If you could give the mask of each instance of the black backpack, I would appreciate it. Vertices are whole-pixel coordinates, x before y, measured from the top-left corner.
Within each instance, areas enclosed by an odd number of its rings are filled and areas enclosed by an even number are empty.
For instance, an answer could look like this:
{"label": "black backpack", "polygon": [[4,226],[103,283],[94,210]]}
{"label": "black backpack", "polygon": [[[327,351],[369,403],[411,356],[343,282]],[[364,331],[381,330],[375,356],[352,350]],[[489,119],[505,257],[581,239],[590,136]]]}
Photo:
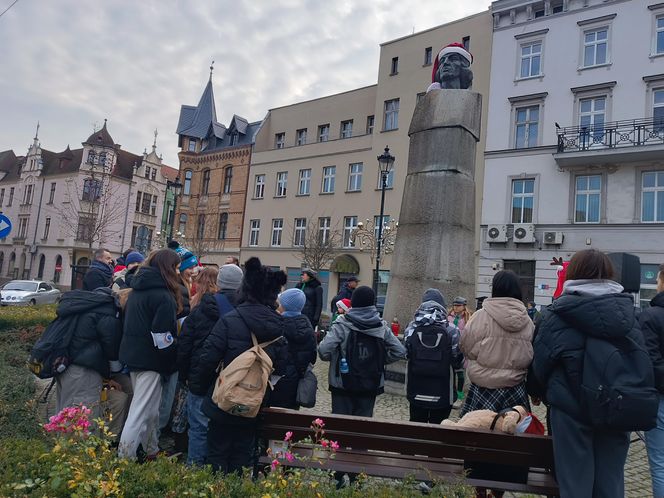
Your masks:
{"label": "black backpack", "polygon": [[628,336],[614,339],[601,339],[594,337],[587,337],[585,349],[580,396],[582,406],[590,418],[591,425],[603,429],[625,431],[644,431],[656,427],[659,399],[658,392],[654,386],[654,375],[652,363],[646,349]]}
{"label": "black backpack", "polygon": [[32,348],[28,361],[28,368],[38,377],[44,379],[51,378],[64,372],[71,362],[69,355],[69,348],[77,323],[78,315],[69,315],[65,317],[58,317],[48,325],[43,333]]}
{"label": "black backpack", "polygon": [[422,327],[416,328],[407,340],[408,355],[409,363],[409,374],[420,376],[439,378],[448,378],[451,361],[451,351],[449,337],[443,325],[441,327],[435,327],[436,334],[426,334],[422,332]]}
{"label": "black backpack", "polygon": [[379,392],[381,380],[383,375],[386,358],[386,351],[383,337],[375,337],[352,329],[347,337],[346,352],[346,358],[349,368],[349,373],[340,373],[344,389],[350,393],[375,395]]}

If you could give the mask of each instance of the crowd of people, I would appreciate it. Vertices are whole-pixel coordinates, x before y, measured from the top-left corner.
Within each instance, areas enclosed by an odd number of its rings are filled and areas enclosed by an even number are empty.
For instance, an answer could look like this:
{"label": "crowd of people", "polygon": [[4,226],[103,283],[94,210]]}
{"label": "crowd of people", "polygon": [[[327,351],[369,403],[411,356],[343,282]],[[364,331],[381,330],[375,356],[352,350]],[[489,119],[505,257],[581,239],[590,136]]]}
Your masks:
{"label": "crowd of people", "polygon": [[[428,288],[403,333],[396,319],[389,325],[378,313],[374,291],[352,276],[329,304],[333,316],[328,331],[318,345],[316,332],[323,308],[323,289],[314,270],[304,270],[300,284],[285,290],[286,275],[250,257],[241,268],[238,261],[229,259],[221,268],[201,266],[193,253],[175,244],[144,257],[136,251],[127,251],[113,272],[111,254],[100,248],[84,280],[84,290],[65,293],[57,314],[79,314],[70,347],[71,365],[57,377],[58,408],[78,403],[113,413],[112,429],[118,434],[118,453],[126,458],[151,459],[159,452],[159,432],[170,428],[192,465],[210,464],[214,470],[228,473],[254,466],[258,418],[242,413],[241,403],[228,410],[227,384],[236,372],[232,367],[250,351],[269,356],[269,387],[260,383],[260,405],[299,409],[298,386],[317,359],[330,363],[327,380],[334,414],[372,417],[377,396],[384,390],[386,364],[407,359],[406,396],[412,422],[440,424],[457,405],[461,415],[477,410],[503,411],[519,405],[531,412],[531,404],[546,404],[548,427],[553,439],[556,476],[562,496],[618,497],[624,495],[624,468],[632,430],[646,430],[646,440],[655,496],[664,496],[664,354],[664,264],[660,268],[656,298],[639,314],[630,295],[615,281],[610,259],[597,249],[577,252],[569,261],[562,295],[538,311],[533,302],[524,305],[520,280],[514,272],[503,270],[494,274],[490,295],[473,314],[462,296],[455,297],[449,309],[441,290]],[[344,475],[335,475],[340,487],[346,482]],[[509,472],[510,468],[493,468],[494,473]],[[478,496],[486,496],[487,490],[478,489]]]}

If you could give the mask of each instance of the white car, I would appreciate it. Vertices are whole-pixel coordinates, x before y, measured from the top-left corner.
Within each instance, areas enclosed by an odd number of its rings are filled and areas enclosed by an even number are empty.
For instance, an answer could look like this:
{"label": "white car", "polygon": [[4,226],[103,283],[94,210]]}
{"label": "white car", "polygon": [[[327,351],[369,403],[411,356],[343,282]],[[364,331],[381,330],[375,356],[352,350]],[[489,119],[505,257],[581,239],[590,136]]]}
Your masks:
{"label": "white car", "polygon": [[5,306],[25,306],[30,305],[58,303],[62,293],[51,283],[43,281],[31,280],[14,280],[4,285],[0,291],[0,305]]}

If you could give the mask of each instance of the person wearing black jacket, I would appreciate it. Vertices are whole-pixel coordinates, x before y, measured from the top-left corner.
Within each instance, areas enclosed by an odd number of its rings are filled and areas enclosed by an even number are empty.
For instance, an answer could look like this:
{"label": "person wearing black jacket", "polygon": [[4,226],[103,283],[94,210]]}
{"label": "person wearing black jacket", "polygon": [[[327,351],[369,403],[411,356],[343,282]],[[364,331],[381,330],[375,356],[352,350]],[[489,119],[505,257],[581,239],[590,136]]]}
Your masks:
{"label": "person wearing black jacket", "polygon": [[323,304],[323,289],[321,283],[317,278],[317,274],[312,270],[308,269],[302,272],[301,281],[297,286],[297,288],[303,291],[306,297],[306,302],[302,312],[309,320],[313,328],[315,329],[319,322]]}
{"label": "person wearing black jacket", "polygon": [[69,346],[70,364],[64,373],[56,376],[56,403],[58,412],[66,407],[82,404],[92,410],[92,418],[99,418],[101,413],[99,406],[103,379],[110,375],[109,361],[117,360],[122,332],[122,324],[119,307],[109,288],[101,289],[94,291],[75,290],[63,294],[56,312],[58,317],[77,316],[74,331]]}
{"label": "person wearing black jacket", "polygon": [[280,378],[273,391],[270,398],[271,406],[293,409],[298,409],[297,398],[297,390],[299,381],[305,374],[309,365],[315,363],[317,355],[317,344],[314,331],[308,319],[300,313],[306,301],[304,293],[298,289],[289,289],[278,295],[279,306],[278,310],[284,319],[285,329],[284,335],[288,342],[288,360],[285,375]]}
{"label": "person wearing black jacket", "polygon": [[157,435],[162,388],[162,376],[175,372],[177,355],[176,334],[177,327],[176,316],[182,305],[177,268],[180,262],[179,255],[170,249],[162,249],[151,254],[145,264],[137,272],[131,283],[132,290],[127,299],[124,316],[124,331],[120,347],[120,361],[128,367],[134,393],[120,442],[119,456],[129,458],[135,458],[140,444],[149,457],[158,452]]}
{"label": "person wearing black jacket", "polygon": [[[189,374],[189,388],[194,393],[207,392],[203,405],[203,412],[209,417],[208,434],[208,454],[207,463],[212,465],[213,470],[225,473],[241,472],[242,468],[254,465],[257,419],[232,415],[221,410],[211,399],[219,364],[227,366],[238,356],[253,346],[251,336],[253,332],[259,344],[283,337],[285,329],[283,319],[275,310],[278,293],[287,280],[285,273],[262,266],[258,258],[252,257],[245,264],[245,274],[241,288],[237,307],[219,320],[205,341],[198,361],[192,365]],[[288,360],[288,346],[286,340],[282,339],[273,343],[265,349],[273,361],[274,375],[284,375]]]}
{"label": "person wearing black jacket", "polygon": [[653,364],[655,385],[660,395],[660,400],[657,419],[657,427],[645,433],[646,439],[646,446],[648,454],[653,491],[653,496],[658,497],[664,496],[664,263],[659,268],[657,279],[657,294],[650,302],[650,307],[645,309],[640,315],[639,320],[650,358]]}
{"label": "person wearing black jacket", "polygon": [[113,272],[112,264],[113,260],[110,252],[102,248],[98,248],[94,254],[94,259],[91,264],[83,279],[83,290],[92,291],[100,287],[110,287],[112,282]]}
{"label": "person wearing black jacket", "polygon": [[351,300],[353,292],[359,284],[359,279],[353,275],[348,278],[342,287],[339,292],[332,300],[330,304],[330,308],[333,315],[337,312],[337,302],[343,299]]}

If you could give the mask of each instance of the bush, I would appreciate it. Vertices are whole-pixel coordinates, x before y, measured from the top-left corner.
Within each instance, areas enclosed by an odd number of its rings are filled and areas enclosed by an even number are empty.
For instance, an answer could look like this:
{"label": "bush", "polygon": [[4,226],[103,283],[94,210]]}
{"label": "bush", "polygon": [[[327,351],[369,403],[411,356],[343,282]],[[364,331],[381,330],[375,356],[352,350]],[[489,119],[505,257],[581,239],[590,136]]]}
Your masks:
{"label": "bush", "polygon": [[8,307],[2,307],[0,310],[0,331],[11,329],[15,329],[31,327],[39,325],[45,326],[55,319],[56,304],[51,305],[27,306],[16,307],[12,306]]}

